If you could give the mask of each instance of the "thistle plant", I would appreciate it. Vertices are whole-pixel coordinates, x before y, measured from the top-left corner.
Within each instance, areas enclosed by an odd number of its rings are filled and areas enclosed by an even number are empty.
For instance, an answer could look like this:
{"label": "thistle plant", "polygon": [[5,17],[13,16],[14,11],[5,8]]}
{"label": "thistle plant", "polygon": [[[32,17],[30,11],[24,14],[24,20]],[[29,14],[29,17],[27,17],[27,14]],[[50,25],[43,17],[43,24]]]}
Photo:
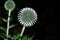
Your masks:
{"label": "thistle plant", "polygon": [[[23,27],[21,33],[20,32],[12,36],[12,35],[9,34],[9,29],[15,27],[15,25],[10,25],[10,21],[11,21],[11,12],[14,10],[16,5],[15,3],[13,0],[8,0],[4,3],[4,7],[8,11],[8,17],[7,17],[7,20],[3,18],[0,17],[4,22],[7,22],[7,28],[6,29],[4,27],[0,26],[0,30],[3,30],[5,33],[0,33],[0,37],[4,38],[4,40],[10,40],[8,38],[10,38],[11,40],[32,40],[32,37],[27,37],[27,35],[26,36],[23,36],[23,34],[26,27],[30,27],[33,26],[36,22],[37,21],[37,14],[36,11],[33,8],[30,8],[30,7],[26,7],[22,9],[18,12],[18,16],[17,16],[18,17],[18,20],[21,25],[23,25]],[[6,34],[5,34],[6,33]],[[22,37],[22,38],[21,38]]]}
{"label": "thistle plant", "polygon": [[12,12],[15,7],[15,5],[14,1],[10,0],[7,0],[4,5],[5,9],[10,12],[8,14],[7,26],[7,32],[6,33],[8,39],[9,29],[9,24],[11,12],[11,10]]}
{"label": "thistle plant", "polygon": [[33,25],[34,25],[37,20],[37,15],[34,9],[30,8],[26,8],[28,7],[21,9],[21,10],[18,15],[18,19],[19,21],[23,26],[22,31],[20,35],[21,36],[22,36],[25,29],[25,27],[29,27]]}

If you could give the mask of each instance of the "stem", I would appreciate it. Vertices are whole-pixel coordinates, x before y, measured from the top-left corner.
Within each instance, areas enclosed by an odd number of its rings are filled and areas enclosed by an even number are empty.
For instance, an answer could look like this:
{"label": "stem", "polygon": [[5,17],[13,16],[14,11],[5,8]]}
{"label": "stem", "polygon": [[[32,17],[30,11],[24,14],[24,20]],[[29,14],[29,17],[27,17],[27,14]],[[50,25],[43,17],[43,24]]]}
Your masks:
{"label": "stem", "polygon": [[25,26],[23,26],[20,36],[22,36],[24,32],[25,28]]}
{"label": "stem", "polygon": [[18,39],[21,40],[21,38]]}
{"label": "stem", "polygon": [[11,1],[13,0],[9,0],[7,1]]}
{"label": "stem", "polygon": [[10,17],[11,11],[10,9],[8,15],[7,26],[7,32],[6,33],[8,39],[9,29],[9,25]]}
{"label": "stem", "polygon": [[3,40],[7,40],[9,39],[5,39]]}

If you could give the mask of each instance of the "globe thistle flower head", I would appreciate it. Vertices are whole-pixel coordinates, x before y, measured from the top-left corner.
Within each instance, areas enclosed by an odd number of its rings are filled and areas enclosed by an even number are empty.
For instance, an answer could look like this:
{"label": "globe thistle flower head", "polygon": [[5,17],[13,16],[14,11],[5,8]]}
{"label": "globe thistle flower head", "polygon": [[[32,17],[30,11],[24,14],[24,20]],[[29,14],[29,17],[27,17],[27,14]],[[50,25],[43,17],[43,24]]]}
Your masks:
{"label": "globe thistle flower head", "polygon": [[15,4],[14,1],[10,0],[9,0],[7,1],[6,1],[4,5],[5,9],[9,11],[9,10],[13,10],[15,8]]}
{"label": "globe thistle flower head", "polygon": [[30,8],[26,8],[28,7],[21,9],[21,10],[18,15],[18,19],[21,24],[28,27],[29,26],[30,26],[34,25],[37,20],[37,14],[34,9]]}

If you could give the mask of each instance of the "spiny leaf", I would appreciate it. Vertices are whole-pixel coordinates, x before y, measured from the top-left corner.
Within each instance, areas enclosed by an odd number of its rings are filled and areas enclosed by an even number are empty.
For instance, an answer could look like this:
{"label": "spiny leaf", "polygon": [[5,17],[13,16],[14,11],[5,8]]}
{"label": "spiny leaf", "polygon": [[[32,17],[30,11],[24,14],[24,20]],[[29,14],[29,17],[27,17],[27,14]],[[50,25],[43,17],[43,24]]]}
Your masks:
{"label": "spiny leaf", "polygon": [[31,37],[24,36],[22,40],[32,40],[33,36]]}
{"label": "spiny leaf", "polygon": [[4,33],[0,33],[0,37],[5,38],[6,38],[6,35]]}
{"label": "spiny leaf", "polygon": [[24,36],[22,40],[27,40],[28,39],[27,36]]}
{"label": "spiny leaf", "polygon": [[[1,18],[4,22],[7,22],[7,19]],[[12,18],[12,16],[10,19],[11,22]]]}
{"label": "spiny leaf", "polygon": [[5,38],[4,36],[0,34],[0,37]]}
{"label": "spiny leaf", "polygon": [[7,20],[3,18],[0,18],[5,22],[7,22]]}
{"label": "spiny leaf", "polygon": [[18,33],[15,39],[18,39],[20,37],[20,33],[19,35]]}
{"label": "spiny leaf", "polygon": [[20,37],[20,34],[18,32],[17,35],[13,35],[13,39],[16,40]]}
{"label": "spiny leaf", "polygon": [[11,38],[12,39],[11,35],[9,33],[8,38]]}
{"label": "spiny leaf", "polygon": [[[0,32],[0,37],[5,38],[7,37],[6,35],[7,34],[1,33]],[[11,35],[8,35],[8,37],[9,38],[13,39],[12,38]]]}
{"label": "spiny leaf", "polygon": [[6,28],[0,26],[0,29],[4,31],[5,32],[6,32]]}
{"label": "spiny leaf", "polygon": [[12,25],[8,28],[12,28],[16,25]]}
{"label": "spiny leaf", "polygon": [[28,40],[32,40],[32,37],[29,38],[28,36]]}
{"label": "spiny leaf", "polygon": [[21,40],[21,38],[18,39]]}

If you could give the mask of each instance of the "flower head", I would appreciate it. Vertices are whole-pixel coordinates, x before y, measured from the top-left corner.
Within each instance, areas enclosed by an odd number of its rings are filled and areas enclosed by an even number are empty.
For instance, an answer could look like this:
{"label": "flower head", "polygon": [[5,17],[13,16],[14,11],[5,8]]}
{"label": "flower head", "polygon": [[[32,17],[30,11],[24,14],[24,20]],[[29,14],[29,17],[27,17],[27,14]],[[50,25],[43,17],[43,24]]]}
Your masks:
{"label": "flower head", "polygon": [[21,9],[21,10],[18,15],[18,19],[21,24],[25,26],[32,26],[34,23],[35,25],[35,23],[37,20],[37,14],[34,9],[30,8],[26,8],[28,7]]}
{"label": "flower head", "polygon": [[9,0],[5,2],[4,6],[6,10],[13,10],[15,8],[15,4],[14,1],[11,0],[10,2]]}

